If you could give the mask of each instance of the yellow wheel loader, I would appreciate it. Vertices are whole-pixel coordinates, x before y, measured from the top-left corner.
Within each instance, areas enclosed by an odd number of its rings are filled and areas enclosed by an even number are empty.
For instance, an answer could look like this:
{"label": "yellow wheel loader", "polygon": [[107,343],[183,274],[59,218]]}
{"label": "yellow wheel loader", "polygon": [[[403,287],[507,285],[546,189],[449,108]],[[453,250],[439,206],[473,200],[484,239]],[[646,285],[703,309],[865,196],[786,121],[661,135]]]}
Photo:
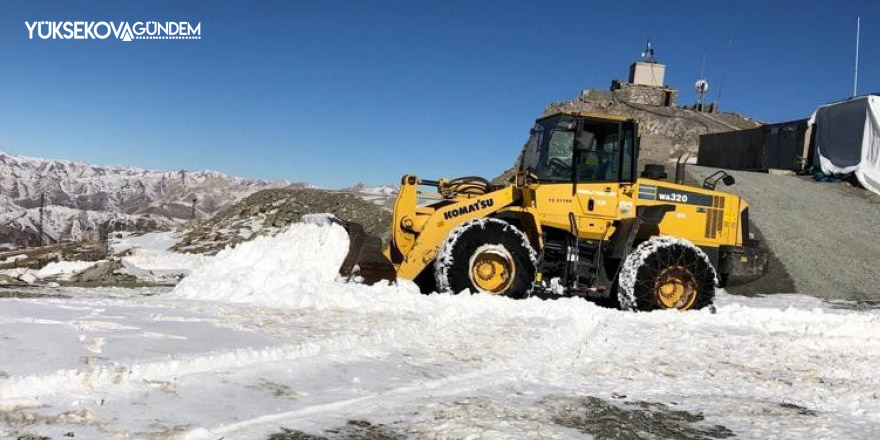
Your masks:
{"label": "yellow wheel loader", "polygon": [[[674,181],[668,181],[664,166],[649,165],[637,176],[639,128],[633,120],[586,113],[557,113],[536,120],[515,175],[506,185],[494,185],[480,177],[428,180],[405,174],[394,207],[390,238],[382,251],[380,238],[366,236],[357,224],[346,224],[351,238],[351,251],[339,273],[371,283],[384,279],[402,278],[415,281],[424,292],[470,292],[522,298],[534,294],[584,297],[632,310],[677,309],[699,309],[712,303],[716,286],[741,284],[762,276],[769,256],[749,234],[748,205],[741,197],[715,190],[716,183],[734,184],[733,177],[721,171],[705,180],[701,187],[684,185],[683,163],[679,164]],[[435,187],[434,202],[420,206],[419,201],[431,195],[419,191],[421,187]]]}

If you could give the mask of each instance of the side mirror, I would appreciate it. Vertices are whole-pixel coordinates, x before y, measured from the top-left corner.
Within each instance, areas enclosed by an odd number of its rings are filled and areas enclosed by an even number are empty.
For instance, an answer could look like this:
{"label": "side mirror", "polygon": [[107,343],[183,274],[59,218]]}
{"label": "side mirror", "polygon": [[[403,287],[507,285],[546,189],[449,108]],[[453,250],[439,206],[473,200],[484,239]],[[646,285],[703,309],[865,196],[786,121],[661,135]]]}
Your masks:
{"label": "side mirror", "polygon": [[593,143],[595,136],[592,132],[586,131],[581,131],[578,135],[575,144],[575,150],[579,152],[584,152],[589,151]]}
{"label": "side mirror", "polygon": [[702,187],[706,189],[715,190],[716,186],[719,181],[723,182],[727,186],[731,186],[736,182],[734,177],[730,175],[725,171],[719,170],[714,173],[705,179],[704,179]]}

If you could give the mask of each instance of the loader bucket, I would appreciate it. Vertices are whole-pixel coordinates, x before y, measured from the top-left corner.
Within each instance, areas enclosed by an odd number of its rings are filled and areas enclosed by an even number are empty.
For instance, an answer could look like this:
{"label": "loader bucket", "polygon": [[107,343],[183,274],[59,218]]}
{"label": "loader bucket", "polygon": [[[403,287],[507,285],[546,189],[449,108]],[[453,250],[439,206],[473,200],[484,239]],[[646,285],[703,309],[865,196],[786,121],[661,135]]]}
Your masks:
{"label": "loader bucket", "polygon": [[382,253],[382,241],[379,237],[368,235],[364,230],[363,226],[357,223],[338,220],[348,233],[350,241],[348,252],[339,270],[339,274],[349,280],[354,280],[370,285],[383,280],[392,281],[396,280],[396,271],[393,265]]}

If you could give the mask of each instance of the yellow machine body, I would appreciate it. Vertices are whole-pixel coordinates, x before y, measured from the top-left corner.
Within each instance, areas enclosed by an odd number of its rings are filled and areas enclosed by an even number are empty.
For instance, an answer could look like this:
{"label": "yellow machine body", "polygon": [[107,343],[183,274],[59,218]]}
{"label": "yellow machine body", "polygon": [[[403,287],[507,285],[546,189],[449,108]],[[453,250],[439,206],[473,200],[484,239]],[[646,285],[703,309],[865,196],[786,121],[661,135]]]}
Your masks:
{"label": "yellow machine body", "polygon": [[[478,177],[424,180],[412,175],[404,175],[394,206],[390,237],[380,255],[381,240],[363,236],[362,229],[350,224],[351,249],[340,273],[349,276],[357,273],[368,282],[393,278],[415,280],[426,292],[433,288],[446,290],[469,286],[485,293],[523,295],[544,284],[544,276],[561,280],[569,294],[608,299],[616,289],[630,255],[642,243],[681,239],[676,246],[685,246],[704,263],[679,262],[656,268],[651,289],[640,287],[638,292],[655,291],[656,306],[683,309],[705,306],[711,298],[708,285],[716,281],[742,283],[761,276],[766,268],[767,256],[749,236],[747,202],[735,195],[715,190],[716,183],[733,184],[735,179],[720,171],[698,186],[682,184],[684,168],[677,169],[674,181],[667,180],[664,166],[646,165],[640,177],[635,177],[638,160],[638,128],[635,121],[586,113],[558,113],[537,120],[512,180],[499,186]],[[461,246],[454,242],[460,234],[470,235]],[[695,291],[703,292],[701,302],[694,306]],[[449,249],[448,258],[440,253],[445,245]],[[435,192],[421,191],[432,186]]]}
{"label": "yellow machine body", "polygon": [[634,184],[604,183],[594,184],[578,183],[573,195],[573,185],[566,183],[543,184],[533,183],[519,187],[513,183],[483,195],[462,195],[419,207],[419,178],[408,174],[403,179],[394,207],[391,240],[384,253],[396,268],[398,277],[413,280],[433,261],[440,245],[452,229],[466,221],[486,217],[515,218],[537,250],[542,247],[542,232],[546,227],[570,231],[569,215],[573,212],[577,222],[578,237],[587,240],[600,240],[614,234],[615,220],[634,218],[639,206],[674,205],[675,210],[666,215],[659,224],[658,234],[683,238],[702,248],[710,249],[725,246],[743,246],[741,213],[749,206],[743,199],[733,194],[663,181],[640,178]]}

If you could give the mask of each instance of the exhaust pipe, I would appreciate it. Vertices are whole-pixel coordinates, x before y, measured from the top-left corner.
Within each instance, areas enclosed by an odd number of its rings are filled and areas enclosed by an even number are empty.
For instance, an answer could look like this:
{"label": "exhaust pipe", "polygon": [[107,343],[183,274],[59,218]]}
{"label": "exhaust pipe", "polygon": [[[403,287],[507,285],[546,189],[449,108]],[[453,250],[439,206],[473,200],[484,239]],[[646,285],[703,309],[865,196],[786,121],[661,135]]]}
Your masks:
{"label": "exhaust pipe", "polygon": [[676,184],[684,184],[686,167],[687,163],[691,156],[691,153],[687,152],[683,152],[678,158],[676,162],[675,181]]}

